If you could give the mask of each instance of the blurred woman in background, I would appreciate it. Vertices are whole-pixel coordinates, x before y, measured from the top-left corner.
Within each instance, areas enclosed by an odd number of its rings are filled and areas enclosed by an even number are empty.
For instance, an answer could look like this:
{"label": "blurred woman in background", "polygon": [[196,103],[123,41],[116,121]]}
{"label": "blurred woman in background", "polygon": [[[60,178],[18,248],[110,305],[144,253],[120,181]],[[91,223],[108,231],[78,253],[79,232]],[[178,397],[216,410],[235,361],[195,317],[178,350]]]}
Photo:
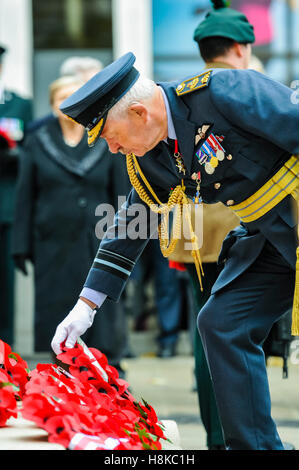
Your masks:
{"label": "blurred woman in background", "polygon": [[[124,159],[119,155],[111,155],[104,140],[100,138],[94,147],[89,149],[83,127],[69,119],[59,111],[60,104],[84,83],[77,77],[67,76],[55,80],[50,86],[50,103],[55,117],[29,136],[25,143],[21,156],[13,234],[13,253],[16,265],[23,273],[27,275],[26,260],[31,260],[34,266],[35,305],[34,324],[34,348],[36,352],[51,350],[50,343],[57,325],[76,301],[98,248],[99,242],[95,234],[95,208],[102,203],[110,203],[117,209],[118,196],[127,195],[129,187]],[[117,367],[125,352],[127,340],[127,332],[126,321],[122,303],[112,303],[108,299],[101,314],[96,316],[94,325],[83,339],[88,345],[99,349],[106,354],[110,363]]]}

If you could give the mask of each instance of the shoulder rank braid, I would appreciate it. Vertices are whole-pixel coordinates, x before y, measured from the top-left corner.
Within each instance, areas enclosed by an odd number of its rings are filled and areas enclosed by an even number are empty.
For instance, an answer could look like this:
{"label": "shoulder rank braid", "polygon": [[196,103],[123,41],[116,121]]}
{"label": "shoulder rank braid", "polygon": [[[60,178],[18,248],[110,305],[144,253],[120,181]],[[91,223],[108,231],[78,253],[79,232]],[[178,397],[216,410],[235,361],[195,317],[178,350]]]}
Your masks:
{"label": "shoulder rank braid", "polygon": [[210,77],[211,79],[212,70],[208,70],[196,76],[187,79],[180,83],[176,88],[176,92],[178,96],[181,96],[194,91],[200,89],[209,85]]}
{"label": "shoulder rank braid", "polygon": [[[190,211],[190,205],[185,192],[184,180],[181,181],[181,185],[177,185],[171,193],[167,203],[162,203],[150,185],[142,171],[135,155],[129,153],[126,157],[128,175],[132,185],[143,202],[147,204],[152,211],[163,216],[160,224],[158,228],[159,239],[161,251],[164,257],[169,257],[174,250],[177,243],[181,235],[183,213],[189,225],[191,235],[192,253],[199,280],[201,290],[203,290],[202,283],[203,270],[199,251],[197,238],[192,226]],[[171,240],[169,240],[169,214],[175,207],[174,218]],[[147,194],[146,188],[153,197],[153,199]],[[141,178],[143,184],[140,182],[139,177]]]}

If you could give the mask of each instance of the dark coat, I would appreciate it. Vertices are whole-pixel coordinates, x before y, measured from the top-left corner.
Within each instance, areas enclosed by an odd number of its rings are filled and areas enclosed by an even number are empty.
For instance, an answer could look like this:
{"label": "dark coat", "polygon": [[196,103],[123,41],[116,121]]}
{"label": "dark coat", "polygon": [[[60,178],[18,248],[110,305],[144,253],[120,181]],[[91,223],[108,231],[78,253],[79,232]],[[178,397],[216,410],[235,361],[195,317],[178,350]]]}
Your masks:
{"label": "dark coat", "polygon": [[[49,122],[26,140],[20,159],[20,172],[17,190],[17,198],[13,236],[13,255],[24,255],[32,260],[34,265],[35,291],[35,347],[37,351],[50,350],[50,343],[58,323],[62,320],[74,305],[97,249],[99,241],[95,235],[96,216],[95,209],[101,203],[113,204],[117,210],[118,195],[126,195],[129,187],[124,158],[119,155],[112,155],[108,152],[106,144],[102,139],[92,148],[88,148],[85,135],[77,147],[70,147],[65,144],[58,121],[54,120]],[[89,345],[99,348],[113,360],[124,346],[124,320],[121,304],[115,305],[107,301],[101,314],[96,316],[94,327],[90,329]],[[107,327],[115,336],[110,344],[105,343]]]}
{"label": "dark coat", "polygon": [[[20,144],[22,143],[25,134],[33,116],[32,109],[32,101],[24,98],[13,92],[5,90],[2,97],[0,98],[3,102],[0,101],[0,128],[6,132],[10,138]],[[15,196],[17,172],[17,165],[16,152],[10,152],[9,158],[0,158],[0,224],[10,225],[13,220],[13,215]]]}

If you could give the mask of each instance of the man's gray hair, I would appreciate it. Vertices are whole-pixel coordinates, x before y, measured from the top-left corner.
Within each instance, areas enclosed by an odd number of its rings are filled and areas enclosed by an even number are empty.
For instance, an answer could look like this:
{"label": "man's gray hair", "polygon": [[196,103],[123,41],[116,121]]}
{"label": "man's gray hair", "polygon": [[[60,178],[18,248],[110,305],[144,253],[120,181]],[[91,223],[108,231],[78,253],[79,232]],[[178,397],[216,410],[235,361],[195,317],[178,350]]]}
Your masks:
{"label": "man's gray hair", "polygon": [[135,83],[123,97],[109,110],[108,115],[111,119],[116,119],[124,115],[129,107],[133,104],[137,102],[141,102],[145,101],[149,99],[153,96],[156,86],[155,82],[152,80],[142,76],[140,76]]}

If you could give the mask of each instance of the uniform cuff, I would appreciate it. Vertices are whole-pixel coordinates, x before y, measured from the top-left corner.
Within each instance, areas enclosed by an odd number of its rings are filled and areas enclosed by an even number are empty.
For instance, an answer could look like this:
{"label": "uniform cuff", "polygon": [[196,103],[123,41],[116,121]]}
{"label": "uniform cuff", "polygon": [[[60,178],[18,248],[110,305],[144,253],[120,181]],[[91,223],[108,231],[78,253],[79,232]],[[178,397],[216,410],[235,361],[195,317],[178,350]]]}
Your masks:
{"label": "uniform cuff", "polygon": [[107,295],[101,292],[91,289],[87,287],[83,287],[82,292],[81,290],[80,296],[85,298],[89,300],[95,304],[99,307],[102,305],[105,300],[107,296]]}

